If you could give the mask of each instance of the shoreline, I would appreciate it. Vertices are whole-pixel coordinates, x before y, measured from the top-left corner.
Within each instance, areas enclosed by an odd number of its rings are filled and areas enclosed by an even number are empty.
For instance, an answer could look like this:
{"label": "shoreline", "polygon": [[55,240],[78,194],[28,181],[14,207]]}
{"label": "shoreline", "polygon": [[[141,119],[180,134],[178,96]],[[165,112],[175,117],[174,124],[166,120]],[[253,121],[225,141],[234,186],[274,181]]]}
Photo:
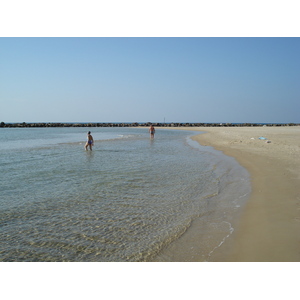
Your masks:
{"label": "shoreline", "polygon": [[257,127],[268,126],[272,127],[289,126],[300,126],[300,124],[292,123],[180,123],[176,122],[168,123],[134,122],[107,122],[103,123],[99,122],[48,122],[28,122],[30,123],[22,122],[11,123],[0,122],[0,128],[41,128],[56,127],[60,128],[67,127],[149,127],[151,124],[156,127],[161,127],[170,128],[181,127],[182,129],[186,128],[207,127]]}
{"label": "shoreline", "polygon": [[[300,241],[300,179],[299,175],[300,165],[299,159],[300,149],[300,126],[293,127],[222,127],[172,128],[181,130],[200,131],[204,133],[191,137],[203,146],[210,146],[217,150],[222,151],[226,156],[234,157],[239,164],[248,170],[250,176],[252,191],[250,196],[241,213],[240,218],[237,222],[237,228],[221,247],[214,251],[210,261],[221,262],[300,262],[300,253],[299,249]],[[267,140],[260,140],[259,137],[265,137]],[[195,230],[196,224],[192,229]]]}

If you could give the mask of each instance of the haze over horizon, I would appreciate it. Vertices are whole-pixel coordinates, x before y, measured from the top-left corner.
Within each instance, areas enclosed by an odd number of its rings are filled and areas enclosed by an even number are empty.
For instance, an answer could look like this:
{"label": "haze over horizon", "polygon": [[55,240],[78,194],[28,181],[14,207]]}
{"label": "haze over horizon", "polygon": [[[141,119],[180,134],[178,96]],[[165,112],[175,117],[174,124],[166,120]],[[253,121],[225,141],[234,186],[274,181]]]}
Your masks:
{"label": "haze over horizon", "polygon": [[81,122],[131,122],[230,123],[299,123],[300,95],[299,84],[300,54],[300,38],[107,38],[97,37],[95,38],[0,38],[0,78],[1,82],[0,95],[1,108],[0,113],[0,122],[10,123],[15,122]]}

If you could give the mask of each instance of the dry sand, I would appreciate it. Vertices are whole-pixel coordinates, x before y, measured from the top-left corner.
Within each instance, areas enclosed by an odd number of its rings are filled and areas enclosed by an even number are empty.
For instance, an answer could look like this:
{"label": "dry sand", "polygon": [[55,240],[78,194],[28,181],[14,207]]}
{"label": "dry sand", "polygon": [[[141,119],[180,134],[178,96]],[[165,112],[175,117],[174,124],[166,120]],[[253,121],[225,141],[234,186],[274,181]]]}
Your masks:
{"label": "dry sand", "polygon": [[[205,146],[211,146],[229,156],[233,157],[244,167],[249,171],[251,177],[252,193],[243,211],[237,227],[231,238],[215,252],[211,260],[216,261],[249,262],[300,262],[300,256],[300,129],[299,125],[294,127],[210,127],[184,128],[188,130],[202,131],[207,133],[195,136],[194,140]],[[260,140],[259,137],[264,137],[268,140]]]}

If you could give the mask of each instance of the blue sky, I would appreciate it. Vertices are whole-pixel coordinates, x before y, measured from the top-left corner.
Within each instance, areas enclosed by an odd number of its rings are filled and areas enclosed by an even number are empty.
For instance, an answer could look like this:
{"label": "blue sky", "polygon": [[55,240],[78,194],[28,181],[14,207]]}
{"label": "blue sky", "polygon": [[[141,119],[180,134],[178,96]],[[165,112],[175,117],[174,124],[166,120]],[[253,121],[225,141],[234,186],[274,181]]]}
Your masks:
{"label": "blue sky", "polygon": [[0,122],[164,122],[209,122],[251,122],[300,123],[300,118],[300,38],[179,38],[102,38],[0,38]]}

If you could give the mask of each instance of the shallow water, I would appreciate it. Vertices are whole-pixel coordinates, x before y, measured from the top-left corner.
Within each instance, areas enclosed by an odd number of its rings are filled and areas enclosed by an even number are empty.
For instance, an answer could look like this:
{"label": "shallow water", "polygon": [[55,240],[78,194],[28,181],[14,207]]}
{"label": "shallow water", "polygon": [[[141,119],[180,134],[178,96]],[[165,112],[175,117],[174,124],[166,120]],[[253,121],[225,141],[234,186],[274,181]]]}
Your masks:
{"label": "shallow water", "polygon": [[[1,194],[0,205],[0,261],[147,261],[160,254],[163,249],[182,235],[196,218],[205,220],[206,230],[216,224],[227,226],[230,235],[232,231],[223,215],[225,211],[235,213],[243,204],[250,190],[247,172],[234,161],[207,147],[202,147],[188,137],[195,133],[185,131],[157,130],[154,141],[150,139],[146,128],[90,128],[95,141],[93,151],[84,151],[86,128],[24,128],[16,129],[2,128],[0,132],[0,188]],[[222,243],[228,232],[226,231],[211,242],[208,234],[202,256],[208,259],[215,247]]]}

